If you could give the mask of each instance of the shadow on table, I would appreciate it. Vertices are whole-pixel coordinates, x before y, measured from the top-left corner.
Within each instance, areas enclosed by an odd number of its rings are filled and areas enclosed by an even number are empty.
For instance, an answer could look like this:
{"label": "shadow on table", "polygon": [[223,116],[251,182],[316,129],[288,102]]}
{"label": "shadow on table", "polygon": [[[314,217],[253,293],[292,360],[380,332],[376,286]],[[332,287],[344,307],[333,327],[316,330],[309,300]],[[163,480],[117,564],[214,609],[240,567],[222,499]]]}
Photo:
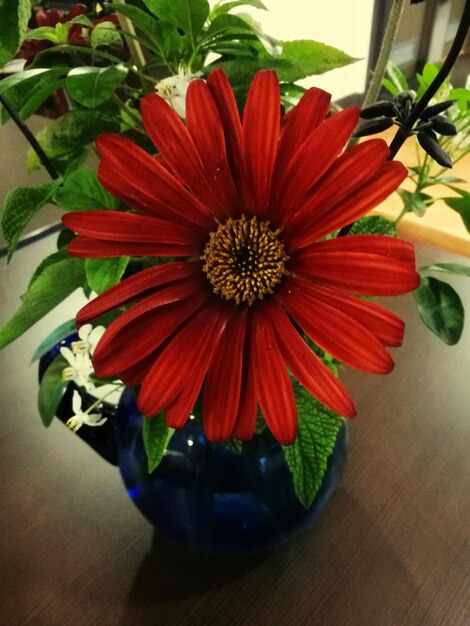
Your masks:
{"label": "shadow on table", "polygon": [[221,625],[265,623],[333,623],[337,626],[358,623],[367,615],[370,623],[379,623],[384,609],[399,620],[394,623],[405,623],[407,610],[419,595],[414,581],[387,538],[365,509],[341,487],[330,508],[316,526],[303,534],[294,541],[269,554],[247,557],[210,556],[189,551],[158,533],[154,534],[152,548],[141,563],[127,598],[127,607],[120,622],[121,626],[152,624],[202,624]]}

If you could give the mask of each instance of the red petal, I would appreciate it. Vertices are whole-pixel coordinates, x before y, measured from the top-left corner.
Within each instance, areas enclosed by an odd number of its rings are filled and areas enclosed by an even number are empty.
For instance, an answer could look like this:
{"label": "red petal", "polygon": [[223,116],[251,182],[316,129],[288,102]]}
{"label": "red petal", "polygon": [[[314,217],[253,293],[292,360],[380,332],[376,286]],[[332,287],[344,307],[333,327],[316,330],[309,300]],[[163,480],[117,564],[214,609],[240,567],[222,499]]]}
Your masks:
{"label": "red petal", "polygon": [[155,243],[119,242],[101,240],[90,238],[83,236],[78,236],[72,240],[67,249],[68,253],[71,255],[84,258],[108,258],[124,256],[163,256],[186,257],[194,255],[197,251],[194,245],[181,245],[177,244]]}
{"label": "red petal", "polygon": [[265,214],[270,193],[272,176],[276,155],[280,126],[280,93],[278,80],[274,71],[268,70],[262,70],[257,73],[251,85],[246,102],[243,119],[243,138],[245,150],[245,178],[249,195],[250,209],[253,214],[260,215]]}
{"label": "red petal", "polygon": [[[164,288],[156,294],[149,296],[129,310],[122,314],[110,324],[97,346],[93,356],[93,363],[98,376],[104,378],[118,374],[130,366],[144,358],[162,344],[184,321],[198,310],[208,298],[208,295],[197,291],[201,288],[189,278],[184,282],[176,283]],[[167,306],[174,302],[174,306]]]}
{"label": "red petal", "polygon": [[217,196],[210,181],[205,172],[203,164],[192,138],[184,124],[173,109],[158,94],[149,94],[141,101],[141,112],[145,127],[152,141],[179,180],[196,194],[207,207],[212,215],[225,215],[226,211],[221,200]]}
{"label": "red petal", "polygon": [[334,307],[348,315],[364,326],[371,332],[386,346],[391,346],[396,347],[401,345],[403,339],[404,329],[404,322],[394,314],[385,308],[375,303],[356,296],[345,294],[337,290],[331,289],[327,287],[315,285],[308,281],[297,277],[296,281],[299,286],[314,298]]}
{"label": "red petal", "polygon": [[296,151],[310,134],[314,130],[323,122],[329,110],[330,94],[320,89],[313,87],[304,93],[296,106],[287,113],[283,119],[283,124],[279,143],[278,154],[276,165],[276,170],[280,175],[285,170]]}
{"label": "red petal", "polygon": [[157,349],[143,359],[126,369],[121,371],[119,375],[120,380],[128,387],[135,387],[141,384],[148,372],[150,368],[156,360],[161,351],[161,347]]}
{"label": "red petal", "polygon": [[139,394],[138,407],[145,416],[153,416],[160,412],[174,402],[185,386],[194,377],[199,379],[201,372],[206,373],[211,361],[220,336],[224,329],[229,317],[229,309],[213,301],[211,306],[203,309],[195,317],[191,319],[166,347],[146,376]]}
{"label": "red petal", "polygon": [[345,417],[350,418],[354,417],[356,413],[353,403],[347,392],[341,383],[326,366],[310,349],[292,325],[281,305],[272,300],[268,309],[276,334],[280,349],[291,372],[307,390],[323,404],[335,412]]}
{"label": "red petal", "polygon": [[[301,205],[297,214],[285,227],[284,232],[289,234],[290,242],[290,249],[297,249],[298,245],[297,239],[303,241],[308,239],[304,232],[309,232],[313,227],[327,216],[332,206],[347,200],[348,196],[373,178],[381,170],[389,155],[389,149],[386,143],[380,139],[374,139],[355,146],[341,155],[327,173],[307,195],[305,202]],[[299,233],[297,238],[291,239],[293,233]]]}
{"label": "red petal", "polygon": [[377,206],[393,192],[407,176],[407,170],[400,162],[387,162],[381,167],[381,171],[369,179],[369,181],[333,206],[329,205],[318,219],[301,233],[299,237],[295,242],[296,247],[304,247],[326,235],[360,218]]}
{"label": "red petal", "polygon": [[152,291],[169,283],[175,282],[190,276],[199,274],[200,268],[200,262],[172,262],[159,266],[150,268],[137,273],[111,288],[91,301],[79,311],[76,318],[78,327],[117,308],[147,294]]}
{"label": "red petal", "polygon": [[283,445],[289,445],[294,442],[297,434],[297,410],[291,381],[289,376],[281,353],[279,349],[270,319],[262,305],[258,305],[253,315],[254,319],[254,347],[253,366],[257,393],[262,413],[270,430],[275,438]]}
{"label": "red petal", "polygon": [[179,396],[170,404],[166,410],[165,416],[167,425],[172,428],[178,429],[183,427],[187,421],[196,402],[204,379],[205,371],[195,373],[193,378],[189,379]]}
{"label": "red petal", "polygon": [[235,98],[229,82],[224,72],[219,68],[210,73],[207,80],[207,86],[211,92],[218,110],[222,125],[224,130],[228,162],[233,176],[236,183],[241,184],[243,169],[242,127]]}
{"label": "red petal", "polygon": [[130,206],[145,214],[153,215],[185,225],[191,224],[193,229],[196,225],[205,229],[213,225],[213,221],[204,206],[154,158],[127,139],[118,135],[105,134],[99,136],[96,143],[102,158],[99,166],[98,177],[102,185],[116,197]]}
{"label": "red petal", "polygon": [[231,436],[233,438],[245,441],[251,440],[253,436],[256,426],[258,402],[256,392],[253,368],[253,318],[249,311],[248,315],[246,333],[243,351],[242,380],[239,405],[235,423]]}
{"label": "red petal", "polygon": [[227,164],[224,133],[218,111],[211,94],[205,82],[201,80],[194,80],[189,85],[186,102],[186,120],[188,129],[198,151],[206,172],[220,201],[220,215],[234,215],[240,207],[236,188]]}
{"label": "red petal", "polygon": [[211,441],[225,441],[230,435],[233,429],[239,406],[242,374],[243,350],[245,336],[247,315],[246,310],[241,313],[236,313],[232,318],[227,326],[219,344],[213,360],[208,371],[204,389],[203,408],[204,430],[207,438]]}
{"label": "red petal", "polygon": [[345,290],[351,293],[366,295],[398,295],[414,290],[419,284],[419,276],[415,270],[413,244],[390,237],[377,235],[353,235],[346,237],[332,239],[319,242],[297,257],[291,266],[293,272],[306,276],[319,283]]}
{"label": "red petal", "polygon": [[98,239],[119,242],[164,243],[169,243],[181,245],[194,245],[195,255],[199,249],[201,238],[195,236],[194,231],[189,228],[153,217],[148,217],[124,212],[100,210],[91,211],[85,211],[65,214],[61,219],[65,226],[81,235]]}
{"label": "red petal", "polygon": [[293,213],[297,207],[298,202],[329,168],[340,153],[356,124],[359,117],[359,108],[349,108],[335,114],[324,122],[306,138],[278,179],[274,181],[275,188],[273,192],[272,209],[274,214],[286,216]]}
{"label": "red petal", "polygon": [[360,370],[372,373],[383,374],[390,372],[393,368],[393,361],[381,343],[371,332],[348,315],[318,300],[311,298],[302,288],[296,280],[287,280],[281,294],[282,299],[289,313],[309,337],[324,350],[345,364]]}

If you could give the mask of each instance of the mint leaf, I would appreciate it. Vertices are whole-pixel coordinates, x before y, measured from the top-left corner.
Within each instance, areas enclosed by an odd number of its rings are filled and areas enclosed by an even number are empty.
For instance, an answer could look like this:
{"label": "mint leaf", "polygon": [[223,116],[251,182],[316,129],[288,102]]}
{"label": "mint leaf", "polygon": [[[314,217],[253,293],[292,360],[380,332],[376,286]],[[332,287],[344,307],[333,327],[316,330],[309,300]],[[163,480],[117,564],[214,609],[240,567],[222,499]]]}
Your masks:
{"label": "mint leaf", "polygon": [[[119,122],[111,116],[114,108],[110,105],[109,112],[94,110],[75,109],[69,112],[54,121],[38,133],[36,137],[41,146],[58,171],[63,172],[67,170],[71,160],[82,158],[84,147],[89,144],[101,133],[119,131]],[[30,148],[27,153],[27,169],[29,174],[40,168],[41,164],[35,152]]]}
{"label": "mint leaf", "polygon": [[22,297],[22,303],[13,317],[0,327],[0,350],[21,335],[74,291],[83,285],[85,279],[84,264],[82,259],[69,257],[48,265],[31,281],[27,291]]}
{"label": "mint leaf", "polygon": [[427,327],[448,345],[455,345],[459,340],[463,331],[464,319],[464,309],[460,298],[456,291],[448,284],[432,277],[422,277],[420,286],[413,293],[420,317]]}
{"label": "mint leaf", "polygon": [[43,377],[39,386],[38,397],[38,407],[41,419],[44,425],[48,427],[51,423],[55,415],[69,382],[62,380],[62,371],[69,365],[62,356],[58,356],[52,362],[47,369]]}
{"label": "mint leaf", "polygon": [[119,282],[123,275],[130,258],[129,256],[120,257],[105,259],[100,259],[88,258],[85,261],[86,277],[89,287],[98,294],[100,294]]}
{"label": "mint leaf", "polygon": [[376,234],[392,236],[396,236],[396,230],[393,222],[381,216],[365,216],[355,222],[350,232],[351,235],[364,234]]}
{"label": "mint leaf", "polygon": [[292,475],[295,492],[299,500],[306,509],[311,505],[322,483],[327,467],[328,460],[334,448],[338,433],[343,424],[344,420],[321,404],[308,393],[300,384],[296,383],[294,389],[297,404],[299,429],[297,438],[294,444],[290,446],[282,446],[286,462]]}
{"label": "mint leaf", "polygon": [[8,252],[8,261],[10,260],[17,246],[21,234],[26,226],[32,218],[51,198],[53,191],[58,187],[59,181],[52,181],[36,187],[20,187],[12,189],[6,195],[3,209],[1,222],[3,234],[7,242]]}
{"label": "mint leaf", "polygon": [[144,445],[148,460],[148,473],[153,472],[160,463],[163,457],[170,439],[174,430],[168,427],[163,416],[164,415],[160,415],[153,418],[143,418],[143,437]]}
{"label": "mint leaf", "polygon": [[119,201],[102,187],[98,180],[96,171],[86,169],[82,169],[71,172],[65,176],[62,186],[54,193],[54,202],[64,210],[71,211],[100,210],[107,209],[116,210],[119,205]]}

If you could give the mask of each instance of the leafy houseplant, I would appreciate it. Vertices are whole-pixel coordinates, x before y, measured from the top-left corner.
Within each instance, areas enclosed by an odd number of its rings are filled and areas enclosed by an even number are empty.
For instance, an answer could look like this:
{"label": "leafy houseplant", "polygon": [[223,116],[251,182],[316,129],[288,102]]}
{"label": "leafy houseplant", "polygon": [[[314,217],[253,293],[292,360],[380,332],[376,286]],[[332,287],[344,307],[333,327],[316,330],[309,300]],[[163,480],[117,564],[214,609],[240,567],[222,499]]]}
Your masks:
{"label": "leafy houseplant", "polygon": [[[342,152],[359,121],[360,109],[350,108],[330,115],[330,95],[319,89],[302,90],[294,81],[353,61],[347,54],[314,41],[279,42],[264,34],[252,18],[231,12],[242,5],[264,8],[259,0],[220,2],[210,9],[206,0],[144,1],[140,7],[117,1],[106,6],[120,18],[81,14],[25,33],[24,3],[4,10],[19,33],[0,50],[4,57],[15,53],[23,38],[49,44],[29,58],[26,70],[0,82],[0,97],[7,113],[28,133],[20,119],[30,116],[53,91],[62,89],[71,108],[33,139],[28,159],[29,170],[45,165],[54,180],[39,187],[12,190],[6,198],[2,223],[11,258],[23,228],[38,209],[51,200],[66,211],[56,253],[44,260],[34,274],[19,311],[0,330],[0,345],[7,345],[78,287],[97,294],[76,316],[81,335],[56,350],[40,386],[40,413],[47,426],[57,411],[69,383],[75,385],[69,427],[98,430],[103,419],[98,406],[124,384],[137,389],[137,406],[144,418],[138,445],[146,449],[149,471],[159,477],[178,453],[178,428],[194,429],[190,417],[202,422],[204,445],[211,455],[236,455],[270,432],[293,479],[287,481],[306,510],[320,495],[344,430],[343,419],[356,415],[352,401],[337,376],[339,362],[371,373],[388,373],[394,364],[385,347],[401,345],[404,322],[369,298],[420,290],[412,245],[395,237],[392,223],[366,214],[399,186],[409,172],[392,158],[407,135],[425,133],[424,148],[438,156],[435,139],[412,118],[421,106],[421,121],[433,106],[425,108],[442,77],[432,81],[416,105],[403,95],[403,111],[393,102],[371,110],[387,122],[398,116],[400,134],[389,149],[382,139],[371,139]],[[43,342],[35,356],[42,357],[74,330],[68,321]],[[79,168],[92,144],[102,156],[98,171]],[[92,389],[98,397],[86,407],[81,397]],[[435,303],[420,298],[421,310],[435,309]],[[468,2],[460,30],[468,28]],[[70,42],[72,28],[81,45]],[[127,430],[121,447],[129,450]],[[361,115],[372,118],[370,106]]]}

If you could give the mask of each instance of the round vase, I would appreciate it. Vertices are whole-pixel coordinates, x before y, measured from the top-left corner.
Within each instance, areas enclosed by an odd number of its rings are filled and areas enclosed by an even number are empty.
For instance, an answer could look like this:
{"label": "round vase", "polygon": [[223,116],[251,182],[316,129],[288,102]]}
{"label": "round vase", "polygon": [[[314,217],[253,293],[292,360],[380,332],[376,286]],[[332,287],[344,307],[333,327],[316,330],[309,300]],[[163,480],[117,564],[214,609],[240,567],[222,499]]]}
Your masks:
{"label": "round vase", "polygon": [[340,481],[346,460],[348,437],[345,425],[340,429],[321,487],[310,507],[304,508],[295,494],[291,475],[286,464],[281,447],[268,432],[255,436],[251,442],[243,444],[241,453],[207,440],[199,423],[190,419],[182,430],[175,431],[171,438],[166,452],[159,466],[149,475],[142,434],[142,417],[137,408],[133,391],[126,388],[119,404],[115,426],[119,468],[129,494],[140,511],[157,529],[196,550],[214,554],[256,554],[270,551],[296,536],[317,520],[326,507]]}
{"label": "round vase", "polygon": [[[207,441],[199,421],[190,419],[184,428],[173,433],[160,465],[150,475],[142,435],[143,418],[137,408],[134,391],[126,387],[117,408],[104,402],[100,412],[109,419],[100,427],[82,426],[76,434],[106,460],[118,466],[129,495],[139,510],[152,525],[169,536],[193,549],[214,554],[238,555],[268,552],[288,541],[316,522],[330,501],[341,479],[347,457],[348,433],[345,425],[340,429],[319,490],[312,504],[306,509],[298,500],[282,449],[267,430],[242,445],[241,452]],[[68,345],[76,339],[75,335],[64,340],[41,358],[39,369],[40,380],[62,345]],[[64,396],[56,413],[64,424],[72,414],[72,383]],[[84,393],[84,408],[96,398]]]}

